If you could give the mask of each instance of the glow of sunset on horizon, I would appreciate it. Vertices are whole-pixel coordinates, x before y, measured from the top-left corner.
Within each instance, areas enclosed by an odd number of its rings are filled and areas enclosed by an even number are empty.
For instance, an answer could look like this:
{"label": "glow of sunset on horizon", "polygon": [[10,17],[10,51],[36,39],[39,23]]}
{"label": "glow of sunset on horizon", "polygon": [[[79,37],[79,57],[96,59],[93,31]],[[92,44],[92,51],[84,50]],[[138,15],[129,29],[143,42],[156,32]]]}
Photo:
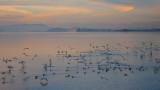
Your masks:
{"label": "glow of sunset on horizon", "polygon": [[128,23],[135,23],[142,22],[140,23],[155,22],[160,22],[160,0],[0,0],[0,25],[10,24],[19,23],[41,23],[49,25],[54,25],[52,26],[59,24],[59,26],[67,24],[71,25],[74,24],[81,25],[81,23],[83,27],[83,24],[87,25],[107,24]]}

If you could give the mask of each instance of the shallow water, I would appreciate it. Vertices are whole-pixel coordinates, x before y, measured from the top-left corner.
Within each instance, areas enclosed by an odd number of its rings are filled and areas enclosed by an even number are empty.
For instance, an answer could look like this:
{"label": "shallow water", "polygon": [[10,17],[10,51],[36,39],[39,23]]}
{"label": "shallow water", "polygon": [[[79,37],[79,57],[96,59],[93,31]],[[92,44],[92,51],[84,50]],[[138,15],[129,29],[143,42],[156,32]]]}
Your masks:
{"label": "shallow water", "polygon": [[50,33],[30,32],[26,33],[0,33],[0,88],[3,90],[53,90],[53,89],[58,90],[118,90],[160,90],[160,39],[160,33],[137,32],[129,33],[118,32],[94,33]]}

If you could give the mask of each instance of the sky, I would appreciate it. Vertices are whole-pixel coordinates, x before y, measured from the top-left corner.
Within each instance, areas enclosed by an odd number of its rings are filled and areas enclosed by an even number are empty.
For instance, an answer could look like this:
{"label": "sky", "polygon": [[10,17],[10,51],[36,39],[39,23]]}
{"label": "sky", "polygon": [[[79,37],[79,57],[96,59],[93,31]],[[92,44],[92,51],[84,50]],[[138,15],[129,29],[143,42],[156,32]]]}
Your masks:
{"label": "sky", "polygon": [[122,27],[129,26],[133,27],[137,25],[144,27],[156,27],[160,26],[160,0],[0,0],[0,25],[26,23],[40,23],[48,25],[54,27],[69,27],[67,26],[74,27]]}

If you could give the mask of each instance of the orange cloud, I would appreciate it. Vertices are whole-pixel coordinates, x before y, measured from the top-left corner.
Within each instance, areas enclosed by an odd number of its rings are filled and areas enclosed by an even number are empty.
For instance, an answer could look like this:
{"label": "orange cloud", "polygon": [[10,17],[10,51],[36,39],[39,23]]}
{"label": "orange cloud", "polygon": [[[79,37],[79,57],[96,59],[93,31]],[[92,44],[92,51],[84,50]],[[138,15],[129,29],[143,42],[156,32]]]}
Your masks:
{"label": "orange cloud", "polygon": [[136,7],[129,5],[124,5],[111,3],[108,3],[104,2],[106,3],[102,2],[95,1],[91,2],[97,5],[103,6],[109,8],[111,8],[117,10],[121,12],[127,12],[132,10]]}
{"label": "orange cloud", "polygon": [[79,7],[69,6],[28,6],[30,7],[26,6],[20,5],[22,6],[18,6],[14,5],[16,6],[2,5],[4,6],[0,6],[0,16],[2,17],[6,16],[5,17],[9,16],[9,17],[13,16],[17,16],[17,17],[20,15],[24,16],[22,17],[18,17],[22,20],[20,21],[36,21],[43,20],[51,18],[64,17],[75,15],[87,15],[92,13],[92,10],[88,8]]}
{"label": "orange cloud", "polygon": [[92,12],[90,9],[79,7],[74,7],[62,6],[50,7],[52,6],[47,7],[41,6],[37,6],[39,7],[32,7],[38,10],[42,9],[44,9],[42,10],[46,12],[37,13],[33,13],[33,14],[26,17],[25,20],[28,21],[38,20],[42,19],[46,19],[52,17],[52,18],[61,16],[62,17],[73,15],[75,15],[80,14],[80,15],[84,14],[88,14]]}
{"label": "orange cloud", "polygon": [[132,10],[136,7],[124,5],[115,5],[114,8],[119,11],[123,12],[127,12]]}
{"label": "orange cloud", "polygon": [[4,13],[0,13],[0,17],[4,17],[6,15]]}
{"label": "orange cloud", "polygon": [[10,6],[6,5],[8,6],[5,5],[4,6],[0,6],[0,11],[5,12],[7,14],[9,12],[20,14],[26,14],[24,15],[29,14],[33,14],[29,11],[25,10],[17,9],[16,6]]}

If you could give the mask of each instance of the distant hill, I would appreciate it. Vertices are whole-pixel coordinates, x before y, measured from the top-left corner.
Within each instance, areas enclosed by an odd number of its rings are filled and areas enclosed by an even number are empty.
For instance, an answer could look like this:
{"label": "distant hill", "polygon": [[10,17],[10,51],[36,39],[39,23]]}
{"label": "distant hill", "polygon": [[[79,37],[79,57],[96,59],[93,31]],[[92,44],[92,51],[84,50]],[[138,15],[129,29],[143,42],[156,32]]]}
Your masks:
{"label": "distant hill", "polygon": [[76,32],[74,31],[79,32],[160,32],[160,29],[104,29],[96,28],[98,29],[94,28],[76,28],[72,29],[58,28],[53,28],[48,26],[44,24],[15,24],[13,25],[8,25],[0,26],[0,32],[69,32],[67,31],[71,32],[70,31],[74,32],[72,31]]}
{"label": "distant hill", "polygon": [[47,31],[50,27],[44,24],[13,24],[15,25],[10,25],[0,26],[0,32],[43,32]]}
{"label": "distant hill", "polygon": [[69,30],[76,30],[76,32],[160,32],[160,29],[102,29],[88,28],[82,28],[72,29],[58,28],[52,28],[47,31],[48,32],[67,32]]}
{"label": "distant hill", "polygon": [[109,29],[98,29],[86,28],[79,28],[78,27],[77,32],[111,32],[111,30]]}
{"label": "distant hill", "polygon": [[50,29],[46,31],[48,32],[66,32],[66,29],[62,28],[50,28]]}
{"label": "distant hill", "polygon": [[79,28],[78,27],[77,32],[160,32],[160,29],[98,29],[84,28]]}
{"label": "distant hill", "polygon": [[113,30],[116,32],[160,32],[160,29],[122,29],[120,30]]}

